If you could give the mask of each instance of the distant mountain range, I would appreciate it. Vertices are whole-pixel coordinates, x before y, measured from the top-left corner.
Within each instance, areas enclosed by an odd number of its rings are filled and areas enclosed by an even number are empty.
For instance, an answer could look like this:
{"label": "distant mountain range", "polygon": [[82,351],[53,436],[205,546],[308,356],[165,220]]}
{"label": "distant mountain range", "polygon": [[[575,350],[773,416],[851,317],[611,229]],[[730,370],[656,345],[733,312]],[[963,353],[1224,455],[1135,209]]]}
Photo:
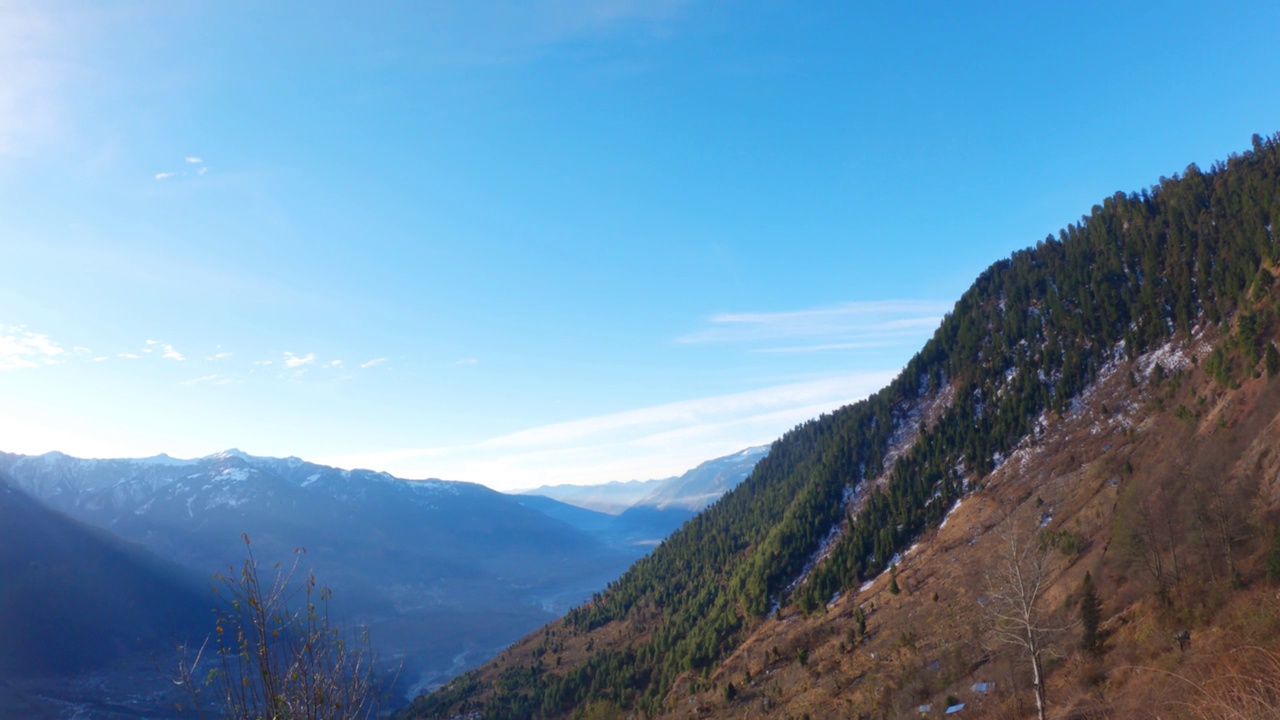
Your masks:
{"label": "distant mountain range", "polygon": [[256,555],[265,562],[289,562],[296,548],[305,548],[304,564],[334,589],[334,608],[342,619],[369,626],[372,639],[384,657],[404,656],[406,684],[428,687],[497,652],[514,638],[553,618],[618,576],[642,551],[623,549],[478,484],[430,480],[405,482],[384,473],[340,470],[291,458],[261,458],[233,450],[189,461],[162,456],[138,460],[85,460],[54,453],[34,457],[0,454],[0,469],[21,490],[58,511],[132,541],[207,578],[244,558],[243,533],[251,537]]}
{"label": "distant mountain range", "polygon": [[[72,573],[64,584],[7,584],[0,598],[10,599],[23,587],[31,588],[26,606],[6,605],[14,616],[31,612],[30,597],[57,596],[51,607],[85,611],[83,622],[50,615],[63,628],[97,626],[83,591],[132,593],[128,580],[144,570],[187,568],[189,575],[178,584],[149,581],[156,601],[173,608],[173,617],[157,612],[154,618],[169,624],[188,617],[193,597],[205,620],[214,600],[207,590],[212,573],[237,565],[244,557],[243,533],[251,537],[255,554],[263,563],[290,562],[296,549],[305,549],[303,564],[334,589],[334,609],[340,620],[369,626],[373,643],[384,659],[404,659],[402,693],[429,688],[488,658],[520,635],[554,618],[619,576],[625,568],[687,519],[718,483],[728,486],[741,480],[760,453],[754,449],[703,465],[681,477],[647,483],[646,496],[674,497],[663,506],[637,504],[614,516],[539,496],[509,496],[472,483],[431,480],[408,481],[370,470],[342,470],[291,458],[255,457],[234,449],[189,461],[162,455],[141,459],[82,459],[55,452],[35,457],[0,453],[4,513],[44,527],[41,531],[0,517],[0,532],[81,538],[62,548],[95,541],[136,561],[138,568],[106,578]],[[51,630],[37,634],[51,639],[51,657],[72,653],[49,667],[54,672],[94,666]],[[135,638],[156,638],[124,621],[118,630]],[[23,625],[0,618],[0,640]],[[20,569],[29,558],[0,556]],[[5,546],[7,552],[23,546],[16,538]],[[98,566],[121,567],[121,561],[103,561]],[[28,577],[14,570],[7,577]]]}
{"label": "distant mountain range", "polygon": [[756,446],[728,456],[707,461],[679,476],[656,480],[620,482],[589,486],[567,485],[543,486],[514,495],[520,503],[562,520],[613,545],[651,547],[744,480],[762,457],[768,453],[770,446]]}
{"label": "distant mountain range", "polygon": [[662,509],[673,507],[685,508],[696,512],[704,508],[741,482],[748,475],[760,458],[767,454],[770,446],[764,445],[749,448],[731,455],[707,461],[679,476],[645,481],[637,480],[590,485],[546,485],[532,489],[520,491],[519,495],[538,495],[552,498],[571,505],[610,514],[620,514],[628,509],[640,506]]}

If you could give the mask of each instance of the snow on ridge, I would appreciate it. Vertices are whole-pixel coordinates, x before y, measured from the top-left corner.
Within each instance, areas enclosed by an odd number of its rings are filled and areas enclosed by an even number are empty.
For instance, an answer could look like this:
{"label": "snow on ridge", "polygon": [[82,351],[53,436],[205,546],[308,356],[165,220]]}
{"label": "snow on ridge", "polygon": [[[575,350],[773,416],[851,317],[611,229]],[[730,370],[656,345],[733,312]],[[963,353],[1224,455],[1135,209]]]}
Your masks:
{"label": "snow on ridge", "polygon": [[225,468],[215,477],[218,479],[225,479],[234,482],[242,482],[248,479],[251,470],[245,468]]}
{"label": "snow on ridge", "polygon": [[939,525],[939,530],[945,528],[952,514],[960,508],[963,502],[963,497],[961,497],[948,511]]}
{"label": "snow on ridge", "polygon": [[201,458],[201,460],[225,460],[235,458],[247,462],[251,462],[256,460],[273,459],[275,458],[258,458],[247,454],[236,448],[232,448]]}
{"label": "snow on ridge", "polygon": [[1157,363],[1162,366],[1165,371],[1172,372],[1190,367],[1191,361],[1183,350],[1180,343],[1170,340],[1163,345],[1142,355],[1137,361],[1138,366],[1144,378],[1149,377]]}
{"label": "snow on ridge", "polygon": [[410,487],[425,494],[435,494],[446,493],[458,496],[461,483],[427,479],[428,480],[403,480],[402,482],[408,483]]}

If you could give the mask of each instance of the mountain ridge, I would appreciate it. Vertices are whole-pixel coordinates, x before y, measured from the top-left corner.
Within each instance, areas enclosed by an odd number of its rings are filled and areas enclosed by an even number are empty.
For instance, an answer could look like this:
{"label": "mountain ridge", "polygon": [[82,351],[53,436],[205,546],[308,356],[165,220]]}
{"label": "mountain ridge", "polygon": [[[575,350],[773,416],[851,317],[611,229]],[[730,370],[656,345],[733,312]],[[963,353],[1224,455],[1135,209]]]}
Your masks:
{"label": "mountain ridge", "polygon": [[[599,536],[611,543],[647,547],[653,547],[695,515],[744,480],[769,446],[754,446],[726,456],[705,461],[680,475],[664,479],[582,486],[574,485],[547,486],[514,494],[516,498]],[[582,509],[578,513],[558,504]],[[596,517],[586,513],[599,513],[605,517]]]}
{"label": "mountain ridge", "polygon": [[1255,137],[1252,150],[1202,171],[1195,165],[1145,191],[1109,196],[1078,223],[988,268],[960,298],[937,332],[890,385],[867,399],[802,424],[779,439],[746,481],[676,533],[597,598],[521,645],[559,653],[554,667],[516,650],[414,705],[411,716],[437,717],[465,709],[482,710],[485,717],[558,717],[590,707],[657,715],[673,713],[688,693],[699,696],[701,682],[761,627],[784,613],[810,615],[882,578],[923,534],[939,527],[961,500],[974,494],[1026,441],[1047,431],[1047,420],[1072,410],[1107,369],[1145,356],[1205,326],[1237,325],[1205,359],[1206,370],[1219,378],[1277,352],[1263,341],[1275,334],[1275,308],[1257,304],[1270,293],[1280,249],[1270,221],[1280,217],[1280,139]]}

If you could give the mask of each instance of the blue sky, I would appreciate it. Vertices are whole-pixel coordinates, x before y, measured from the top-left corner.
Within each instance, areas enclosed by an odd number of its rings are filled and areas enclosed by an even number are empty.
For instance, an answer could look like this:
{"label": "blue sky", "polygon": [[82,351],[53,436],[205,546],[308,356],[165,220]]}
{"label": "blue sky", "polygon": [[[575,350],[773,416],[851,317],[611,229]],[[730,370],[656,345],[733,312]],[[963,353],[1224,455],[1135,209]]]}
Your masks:
{"label": "blue sky", "polygon": [[866,395],[893,377],[982,268],[1075,220],[1103,197],[1248,148],[1251,134],[1280,131],[1280,7],[1273,3],[891,3],[662,0],[422,1],[395,4],[206,2],[8,3],[0,7],[0,425],[0,450],[101,456],[210,454],[226,447],[505,487],[659,477],[775,437],[802,420]]}

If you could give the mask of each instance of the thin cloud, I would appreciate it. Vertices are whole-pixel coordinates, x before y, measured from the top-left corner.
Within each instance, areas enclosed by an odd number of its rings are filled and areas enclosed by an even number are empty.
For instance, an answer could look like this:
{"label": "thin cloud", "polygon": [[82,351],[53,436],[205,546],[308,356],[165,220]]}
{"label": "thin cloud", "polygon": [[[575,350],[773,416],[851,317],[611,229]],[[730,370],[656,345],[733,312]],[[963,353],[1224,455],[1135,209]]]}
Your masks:
{"label": "thin cloud", "polygon": [[186,163],[191,164],[199,164],[203,162],[201,158],[196,156],[188,156],[184,158]]}
{"label": "thin cloud", "polygon": [[801,422],[860,399],[888,383],[896,372],[868,372],[769,387],[740,393],[670,403],[526,429],[467,446],[399,449],[329,458],[323,461],[346,467],[371,467],[406,477],[440,477],[481,482],[497,488],[531,487],[550,482],[590,483],[671,476],[688,469],[705,460],[769,442]]}
{"label": "thin cloud", "polygon": [[878,341],[874,342],[859,342],[833,343],[817,345],[758,348],[752,350],[753,353],[768,354],[792,354],[849,350],[878,349],[892,346],[893,343],[885,341]]}
{"label": "thin cloud", "polygon": [[291,352],[285,351],[284,356],[283,364],[286,368],[293,369],[303,367],[312,364],[316,359],[316,353],[309,353],[303,356],[297,356]]}
{"label": "thin cloud", "polygon": [[[185,361],[186,357],[180,352],[175,349],[173,345],[152,339],[146,339],[143,348],[139,351],[144,354],[148,354],[152,353],[158,349],[162,351],[161,358],[179,361]],[[122,353],[119,357],[137,357],[137,355]]]}
{"label": "thin cloud", "polygon": [[208,168],[206,167],[201,167],[197,172],[198,176],[202,177],[208,172]]}
{"label": "thin cloud", "polygon": [[54,364],[58,362],[58,358],[66,352],[60,345],[44,334],[31,332],[22,326],[0,326],[0,371],[31,368]]}
{"label": "thin cloud", "polygon": [[227,359],[232,357],[234,353],[230,352],[218,352],[211,356],[209,356],[205,359],[212,361],[215,361]]}
{"label": "thin cloud", "polygon": [[386,362],[388,358],[382,357],[372,359],[363,363],[358,366],[362,369],[366,369],[374,367],[382,364]]}
{"label": "thin cloud", "polygon": [[345,365],[342,360],[333,360],[325,365],[325,367],[332,368],[341,368]]}
{"label": "thin cloud", "polygon": [[67,130],[67,92],[72,81],[78,53],[83,44],[78,37],[78,23],[66,13],[57,13],[40,3],[0,3],[0,156],[28,154],[46,142],[57,138]]}
{"label": "thin cloud", "polygon": [[723,344],[770,345],[764,352],[818,352],[890,345],[903,341],[918,339],[920,335],[938,326],[950,305],[936,302],[895,300],[891,301],[853,302],[832,306],[794,311],[721,313],[710,317],[702,330],[677,338],[677,342],[684,344]]}
{"label": "thin cloud", "polygon": [[108,356],[98,356],[91,359],[91,362],[102,362],[106,361],[110,359]]}
{"label": "thin cloud", "polygon": [[474,365],[478,364],[478,360],[474,358],[464,358],[457,361],[456,362],[457,365]]}
{"label": "thin cloud", "polygon": [[158,181],[163,181],[175,177],[177,173],[173,172],[159,172],[154,175],[154,179]]}
{"label": "thin cloud", "polygon": [[189,386],[214,382],[223,378],[220,374],[212,374],[209,375],[198,377],[183,381],[177,384],[183,386]]}
{"label": "thin cloud", "polygon": [[141,356],[135,353],[118,353],[116,357],[127,359],[139,359]]}

